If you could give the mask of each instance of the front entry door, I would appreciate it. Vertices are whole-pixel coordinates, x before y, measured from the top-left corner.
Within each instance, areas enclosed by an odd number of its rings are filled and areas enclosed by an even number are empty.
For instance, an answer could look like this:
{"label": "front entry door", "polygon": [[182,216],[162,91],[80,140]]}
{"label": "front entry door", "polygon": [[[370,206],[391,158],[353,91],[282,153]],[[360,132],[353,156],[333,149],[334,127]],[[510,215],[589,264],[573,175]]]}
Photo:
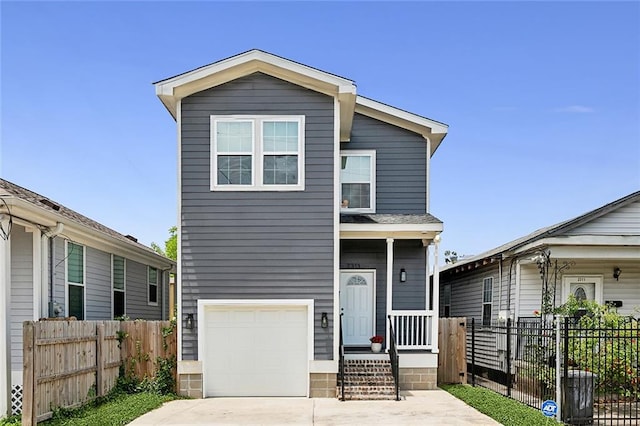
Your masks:
{"label": "front entry door", "polygon": [[345,346],[353,346],[370,345],[369,339],[374,335],[375,309],[375,270],[353,270],[351,271],[342,271],[340,283],[340,301],[341,313],[343,313],[343,341]]}

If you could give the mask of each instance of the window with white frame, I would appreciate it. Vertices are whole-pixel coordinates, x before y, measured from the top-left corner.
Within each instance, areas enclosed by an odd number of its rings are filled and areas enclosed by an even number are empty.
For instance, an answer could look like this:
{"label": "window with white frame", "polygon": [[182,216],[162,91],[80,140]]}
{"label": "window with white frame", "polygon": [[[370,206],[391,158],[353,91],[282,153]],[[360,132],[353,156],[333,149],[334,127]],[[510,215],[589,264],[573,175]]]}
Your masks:
{"label": "window with white frame", "polygon": [[79,320],[84,320],[85,316],[85,250],[84,246],[68,241],[66,243],[66,268],[67,299],[68,315],[75,317]]}
{"label": "window with white frame", "polygon": [[443,315],[445,317],[450,317],[451,297],[451,285],[446,283],[443,287],[443,304],[444,308]]}
{"label": "window with white frame", "polygon": [[122,256],[112,255],[112,277],[113,299],[113,318],[123,317],[126,313],[125,308],[125,275],[126,277],[125,268],[125,260]]}
{"label": "window with white frame", "polygon": [[228,190],[232,191],[243,190],[304,190],[304,116],[211,116],[211,190]]}
{"label": "window with white frame", "polygon": [[375,151],[363,151],[355,150],[353,151],[341,151],[341,158],[340,182],[341,186],[341,209],[343,212],[366,213],[375,213],[375,168],[376,162]]}
{"label": "window with white frame", "polygon": [[154,267],[148,266],[148,305],[158,305],[158,277],[159,279],[158,269]]}
{"label": "window with white frame", "polygon": [[492,311],[493,289],[493,277],[488,277],[483,280],[483,293],[482,326],[491,326]]}

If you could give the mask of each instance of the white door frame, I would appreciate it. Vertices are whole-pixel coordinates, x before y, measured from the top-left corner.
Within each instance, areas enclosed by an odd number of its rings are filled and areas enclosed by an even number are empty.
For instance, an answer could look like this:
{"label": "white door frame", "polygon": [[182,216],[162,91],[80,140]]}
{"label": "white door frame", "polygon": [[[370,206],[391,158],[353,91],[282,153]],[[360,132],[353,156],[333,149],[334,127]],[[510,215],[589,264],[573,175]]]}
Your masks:
{"label": "white door frame", "polygon": [[570,283],[595,283],[595,289],[594,298],[597,303],[603,304],[603,275],[591,274],[572,274],[570,275],[562,275],[562,303],[566,303],[570,294]]}
{"label": "white door frame", "polygon": [[[253,306],[257,307],[298,306],[306,307],[307,311],[307,329],[308,337],[307,348],[308,364],[306,377],[307,383],[307,397],[309,397],[309,365],[315,356],[314,351],[314,299],[208,299],[199,299],[197,302],[197,318],[204,321],[205,308],[209,306],[226,306],[249,307]],[[204,354],[205,327],[197,326],[198,344],[198,358],[202,363],[202,385],[203,397],[205,397],[207,370],[207,360]]]}
{"label": "white door frame", "polygon": [[[371,273],[373,278],[372,279],[372,328],[374,335],[376,332],[376,301],[377,303],[376,294],[376,281],[377,283],[376,274],[376,269],[340,269],[340,290],[342,287],[342,273],[354,273],[352,274],[360,273]],[[340,313],[342,313],[342,294],[340,294],[340,298],[339,303]]]}

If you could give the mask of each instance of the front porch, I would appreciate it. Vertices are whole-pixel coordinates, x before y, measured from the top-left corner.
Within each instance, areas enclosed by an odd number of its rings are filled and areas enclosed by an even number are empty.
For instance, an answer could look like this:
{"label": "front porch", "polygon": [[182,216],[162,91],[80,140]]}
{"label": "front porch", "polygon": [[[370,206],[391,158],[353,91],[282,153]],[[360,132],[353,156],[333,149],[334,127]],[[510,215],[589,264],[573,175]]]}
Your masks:
{"label": "front porch", "polygon": [[[435,389],[437,380],[438,348],[438,316],[439,304],[438,281],[438,254],[439,236],[443,224],[432,216],[428,215],[345,215],[341,216],[340,277],[339,306],[340,310],[340,366],[358,364],[360,370],[369,368],[376,372],[381,369],[380,363],[387,363],[394,376],[393,380],[400,390],[412,390]],[[372,353],[370,340],[371,336],[383,336],[382,354]],[[363,370],[360,378],[353,379],[356,383],[371,375]],[[379,386],[387,386],[389,381],[386,377]],[[341,384],[342,369],[337,376]],[[430,270],[435,278],[430,281]],[[373,395],[383,394],[377,392],[373,391]]]}

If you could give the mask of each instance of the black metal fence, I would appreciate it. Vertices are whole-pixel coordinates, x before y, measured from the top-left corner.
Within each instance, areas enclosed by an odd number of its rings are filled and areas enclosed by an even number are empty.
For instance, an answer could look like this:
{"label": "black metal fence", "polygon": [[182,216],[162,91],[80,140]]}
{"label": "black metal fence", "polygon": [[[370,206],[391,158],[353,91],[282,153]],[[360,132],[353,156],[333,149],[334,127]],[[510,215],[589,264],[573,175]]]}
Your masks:
{"label": "black metal fence", "polygon": [[[535,408],[539,410],[543,401],[561,399],[562,420],[568,424],[633,425],[640,424],[640,331],[637,320],[630,318],[619,318],[603,322],[590,319],[562,318],[560,324],[535,317],[531,318],[521,318],[515,323],[509,320],[496,323],[489,327],[479,327],[471,320],[467,340],[469,380],[474,385],[483,386]],[[556,341],[557,329],[560,334]]]}

